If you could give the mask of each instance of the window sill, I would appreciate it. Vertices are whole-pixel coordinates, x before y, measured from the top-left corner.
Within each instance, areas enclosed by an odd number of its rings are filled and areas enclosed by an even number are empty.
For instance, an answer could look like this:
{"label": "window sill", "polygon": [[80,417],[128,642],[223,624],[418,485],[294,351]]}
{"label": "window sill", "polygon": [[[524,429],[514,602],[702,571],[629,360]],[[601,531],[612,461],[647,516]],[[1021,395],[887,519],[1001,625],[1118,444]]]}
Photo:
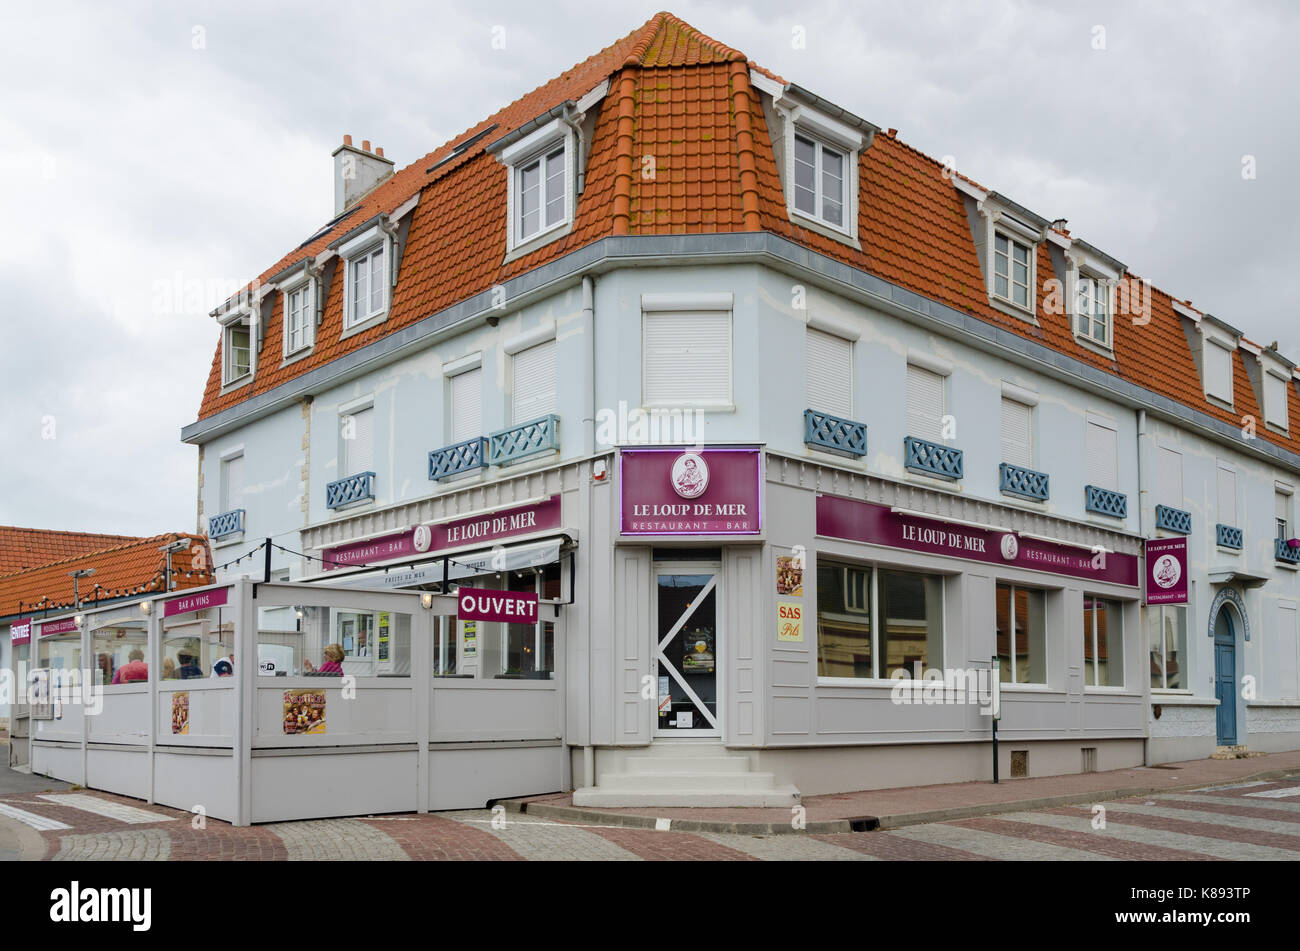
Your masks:
{"label": "window sill", "polygon": [[351,516],[356,514],[376,507],[377,502],[374,498],[357,501],[338,508],[330,509],[329,519],[334,520]]}
{"label": "window sill", "polygon": [[962,486],[959,481],[925,475],[906,468],[903,474],[904,481],[956,495],[964,495]]}
{"label": "window sill", "polygon": [[212,547],[214,551],[238,545],[243,543],[245,539],[245,532],[238,532],[230,535],[224,536],[219,539],[212,541]]}
{"label": "window sill", "polygon": [[1004,682],[1000,684],[1000,691],[1005,692],[1015,692],[1065,695],[1066,691],[1055,688],[1045,684],[1014,684]]}
{"label": "window sill", "polygon": [[389,315],[389,311],[385,310],[343,330],[339,340],[346,339],[370,329],[386,321]]}
{"label": "window sill", "polygon": [[1152,688],[1151,693],[1151,701],[1153,705],[1157,704],[1175,706],[1217,706],[1219,701],[1215,698],[1197,697],[1189,690],[1170,691]]}
{"label": "window sill", "polygon": [[1233,403],[1218,396],[1206,392],[1206,400],[1213,406],[1235,413],[1235,409]]}
{"label": "window sill", "polygon": [[[816,687],[892,689],[899,682],[909,684],[913,682],[912,678],[893,679],[889,678],[865,678],[823,677],[819,676],[816,681]],[[931,681],[941,687],[945,686],[943,681]],[[919,683],[924,684],[927,682],[923,679]]]}
{"label": "window sill", "polygon": [[282,360],[281,368],[296,363],[313,355],[314,351],[314,343],[293,353],[285,355]]}
{"label": "window sill", "polygon": [[552,226],[551,230],[545,231],[519,244],[513,246],[505,255],[502,264],[506,264],[532,253],[550,243],[570,234],[573,228],[573,222],[572,218],[561,225]]}
{"label": "window sill", "polygon": [[1126,695],[1132,693],[1123,686],[1094,686],[1084,685],[1084,695],[1092,694],[1099,695]]}
{"label": "window sill", "polygon": [[1288,437],[1290,436],[1289,427],[1278,424],[1274,422],[1265,421],[1265,428],[1268,430],[1280,435]]}
{"label": "window sill", "polygon": [[840,229],[828,223],[812,217],[792,207],[788,207],[788,212],[791,223],[815,232],[821,235],[846,245],[860,252],[862,249],[859,241],[849,231]]}
{"label": "window sill", "polygon": [[253,375],[249,373],[229,382],[223,383],[220,395],[226,395],[226,394],[250,385],[253,381]]}
{"label": "window sill", "polygon": [[1285,699],[1263,700],[1254,700],[1246,701],[1247,707],[1300,707],[1300,699],[1290,698]]}
{"label": "window sill", "polygon": [[738,410],[735,404],[724,404],[698,403],[687,401],[679,401],[675,402],[646,402],[639,409],[647,414],[657,410],[688,410],[719,413],[733,413]]}
{"label": "window sill", "polygon": [[1073,336],[1076,343],[1081,347],[1108,359],[1114,361],[1116,358],[1113,348],[1099,342],[1094,339],[1079,335],[1075,333]]}
{"label": "window sill", "polygon": [[989,295],[989,305],[1000,312],[1036,327],[1041,326],[1032,311],[1008,300]]}
{"label": "window sill", "polygon": [[1239,556],[1242,554],[1242,550],[1221,545],[1216,545],[1217,552],[1220,554],[1230,556]]}

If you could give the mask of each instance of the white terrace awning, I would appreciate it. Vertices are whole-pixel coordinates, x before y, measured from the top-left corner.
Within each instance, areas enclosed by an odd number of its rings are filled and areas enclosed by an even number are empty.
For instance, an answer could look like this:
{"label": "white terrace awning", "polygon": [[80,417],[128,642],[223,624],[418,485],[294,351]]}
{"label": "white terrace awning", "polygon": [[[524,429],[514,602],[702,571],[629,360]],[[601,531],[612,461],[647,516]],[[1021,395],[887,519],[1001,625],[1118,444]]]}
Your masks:
{"label": "white terrace awning", "polygon": [[[539,568],[559,561],[562,539],[557,537],[539,542],[454,554],[447,568],[447,579],[457,580],[481,574]],[[407,588],[440,583],[443,579],[443,558],[435,556],[427,560],[409,565],[400,565],[381,570],[371,570],[344,576],[335,571],[316,577],[311,581],[337,587],[380,588]]]}

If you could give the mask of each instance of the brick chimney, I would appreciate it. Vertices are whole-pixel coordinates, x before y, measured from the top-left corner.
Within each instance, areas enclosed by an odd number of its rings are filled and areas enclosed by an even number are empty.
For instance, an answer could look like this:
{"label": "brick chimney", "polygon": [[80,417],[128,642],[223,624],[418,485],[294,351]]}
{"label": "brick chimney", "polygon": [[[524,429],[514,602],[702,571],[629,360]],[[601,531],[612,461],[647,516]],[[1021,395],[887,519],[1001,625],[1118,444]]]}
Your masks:
{"label": "brick chimney", "polygon": [[337,216],[352,207],[393,174],[395,162],[383,156],[383,148],[376,148],[372,153],[370,140],[363,140],[361,148],[354,147],[351,135],[345,135],[343,143],[332,154],[334,161],[334,215]]}

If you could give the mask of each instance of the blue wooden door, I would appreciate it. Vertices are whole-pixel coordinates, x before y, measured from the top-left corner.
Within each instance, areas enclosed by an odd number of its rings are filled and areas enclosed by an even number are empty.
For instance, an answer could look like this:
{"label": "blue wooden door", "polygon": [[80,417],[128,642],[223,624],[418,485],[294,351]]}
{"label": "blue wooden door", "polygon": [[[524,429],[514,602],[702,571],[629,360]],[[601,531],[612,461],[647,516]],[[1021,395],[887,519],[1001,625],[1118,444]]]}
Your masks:
{"label": "blue wooden door", "polygon": [[1217,743],[1222,746],[1237,745],[1236,713],[1235,637],[1232,623],[1227,609],[1221,609],[1215,623],[1215,641],[1214,646],[1216,697],[1219,702],[1217,709]]}

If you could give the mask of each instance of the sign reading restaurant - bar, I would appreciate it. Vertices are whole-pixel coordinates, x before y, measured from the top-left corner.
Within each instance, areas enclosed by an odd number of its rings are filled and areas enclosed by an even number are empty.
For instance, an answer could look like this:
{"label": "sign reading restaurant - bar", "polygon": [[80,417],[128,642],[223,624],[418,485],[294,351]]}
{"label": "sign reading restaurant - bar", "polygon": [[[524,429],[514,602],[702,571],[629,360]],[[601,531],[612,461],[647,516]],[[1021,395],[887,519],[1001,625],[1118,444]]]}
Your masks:
{"label": "sign reading restaurant - bar", "polygon": [[561,496],[556,494],[543,501],[449,520],[325,549],[321,552],[324,570],[340,567],[366,565],[413,556],[425,556],[442,550],[477,544],[489,545],[508,538],[561,527]]}
{"label": "sign reading restaurant - bar", "polygon": [[659,447],[620,450],[621,533],[625,535],[704,535],[759,534],[762,526],[760,471],[760,449],[752,447],[687,450],[680,448]]}
{"label": "sign reading restaurant - bar", "polygon": [[1133,555],[1089,550],[986,529],[945,522],[940,516],[920,517],[895,512],[888,506],[820,494],[817,498],[816,518],[818,535],[1047,572],[1135,587],[1139,585],[1138,558]]}

